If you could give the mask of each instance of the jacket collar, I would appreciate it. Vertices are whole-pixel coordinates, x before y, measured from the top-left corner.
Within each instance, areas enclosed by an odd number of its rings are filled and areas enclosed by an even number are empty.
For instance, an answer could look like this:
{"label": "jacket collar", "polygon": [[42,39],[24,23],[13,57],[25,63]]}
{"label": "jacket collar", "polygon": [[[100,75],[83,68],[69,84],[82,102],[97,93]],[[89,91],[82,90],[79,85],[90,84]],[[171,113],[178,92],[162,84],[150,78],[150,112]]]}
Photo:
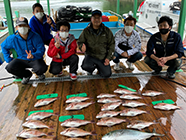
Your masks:
{"label": "jacket collar", "polygon": [[[173,39],[174,33],[175,32],[171,31],[170,32],[168,36],[167,40],[172,39]],[[160,32],[159,32],[155,34],[155,38],[159,40],[161,40],[161,36]]]}

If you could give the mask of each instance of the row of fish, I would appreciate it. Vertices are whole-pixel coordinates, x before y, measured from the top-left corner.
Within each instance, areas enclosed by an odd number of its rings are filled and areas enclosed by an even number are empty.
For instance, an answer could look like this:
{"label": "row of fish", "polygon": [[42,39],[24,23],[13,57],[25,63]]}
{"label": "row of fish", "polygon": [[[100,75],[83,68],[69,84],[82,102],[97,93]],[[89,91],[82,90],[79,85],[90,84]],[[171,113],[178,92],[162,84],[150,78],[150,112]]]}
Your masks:
{"label": "row of fish", "polygon": [[[26,122],[25,122],[21,125],[24,127],[26,127],[30,129],[25,129],[20,132],[20,133],[16,135],[17,137],[26,138],[28,140],[53,140],[56,138],[49,138],[51,139],[44,138],[40,138],[38,137],[45,136],[53,136],[52,133],[49,133],[47,134],[38,130],[34,130],[36,129],[40,129],[44,128],[51,129],[54,127],[50,127],[42,122],[43,119],[48,118],[52,116],[58,116],[58,114],[51,113],[45,112],[37,112],[32,114],[26,118]],[[53,98],[41,99],[36,102],[34,106],[35,107],[39,107],[47,105],[51,103],[52,103],[58,99],[60,98],[58,96],[57,98]]]}

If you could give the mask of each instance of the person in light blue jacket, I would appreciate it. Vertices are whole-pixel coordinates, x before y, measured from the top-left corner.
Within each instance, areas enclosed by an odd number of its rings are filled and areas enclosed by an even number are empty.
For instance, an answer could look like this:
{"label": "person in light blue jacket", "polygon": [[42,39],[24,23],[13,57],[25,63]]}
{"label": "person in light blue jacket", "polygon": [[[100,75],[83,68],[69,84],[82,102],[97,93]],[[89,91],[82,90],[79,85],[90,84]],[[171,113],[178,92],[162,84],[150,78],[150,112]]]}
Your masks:
{"label": "person in light blue jacket", "polygon": [[52,33],[51,35],[51,30],[53,31],[57,31],[56,25],[55,23],[50,16],[46,15],[44,12],[42,5],[38,3],[35,3],[32,7],[34,16],[30,19],[29,25],[32,30],[33,31],[39,34],[41,37],[45,45],[49,45],[50,42],[53,37]]}
{"label": "person in light blue jacket", "polygon": [[[46,79],[44,74],[47,70],[47,66],[44,61],[43,59],[44,51],[45,53],[45,48],[42,40],[40,36],[36,33],[30,30],[27,19],[23,17],[21,17],[17,19],[16,24],[16,28],[18,31],[14,34],[7,37],[5,41],[1,44],[3,54],[6,62],[9,63],[6,67],[6,70],[17,77],[24,79],[22,81],[23,85],[28,83],[31,76],[32,76],[32,72],[26,68],[30,68],[34,69],[32,71],[36,73],[38,76],[40,80]],[[11,48],[15,50],[17,54],[17,58],[12,58],[10,52]]]}

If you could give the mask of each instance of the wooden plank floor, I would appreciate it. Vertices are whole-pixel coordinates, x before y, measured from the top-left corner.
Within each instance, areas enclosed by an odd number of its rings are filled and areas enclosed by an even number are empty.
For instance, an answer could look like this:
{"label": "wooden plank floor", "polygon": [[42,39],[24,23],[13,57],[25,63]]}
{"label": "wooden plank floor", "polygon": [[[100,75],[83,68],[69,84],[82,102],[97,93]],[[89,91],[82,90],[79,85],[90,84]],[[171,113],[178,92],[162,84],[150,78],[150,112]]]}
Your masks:
{"label": "wooden plank floor", "polygon": [[[17,139],[16,134],[24,129],[21,125],[25,120],[29,112],[34,110],[49,109],[53,109],[55,114],[59,112],[60,116],[67,115],[80,114],[84,114],[86,120],[93,120],[97,122],[96,115],[100,112],[102,104],[96,103],[97,99],[96,100],[96,96],[101,93],[112,93],[116,89],[118,84],[122,84],[137,90],[142,90],[142,92],[149,90],[153,90],[165,92],[166,94],[161,96],[153,97],[145,97],[139,101],[149,104],[149,106],[143,107],[138,107],[138,109],[149,111],[149,114],[144,114],[134,117],[122,117],[118,116],[118,118],[126,118],[130,120],[136,120],[157,121],[158,123],[147,128],[141,131],[152,132],[155,127],[157,133],[164,134],[166,135],[158,139],[165,140],[182,140],[186,139],[186,93],[186,88],[184,87],[156,76],[147,76],[142,75],[134,77],[128,77],[112,79],[113,78],[106,79],[86,80],[82,81],[82,80],[62,82],[51,83],[47,85],[43,83],[37,85],[37,87],[33,87],[32,85],[23,85],[20,83],[12,83],[13,79],[5,80],[0,80],[0,86],[4,84],[7,85],[0,93],[0,140],[13,140]],[[92,97],[95,104],[91,105],[88,107],[79,111],[65,111],[66,104],[65,103],[67,95],[77,93],[83,93],[83,92],[87,93],[89,97]],[[101,137],[107,133],[113,130],[122,129],[126,128],[127,123],[121,123],[123,124],[116,125],[112,127],[101,127],[94,124],[89,124],[85,126],[79,127],[87,131],[94,131],[98,134],[95,136],[88,136],[83,138],[91,140],[96,139],[101,140]],[[66,128],[60,127],[59,116],[54,116],[50,118],[45,120],[45,124],[49,125],[54,127],[54,129],[39,129],[45,133],[54,132],[53,136],[60,140],[64,140],[68,137],[61,136],[60,132]],[[158,100],[163,100],[166,99],[171,99],[176,102],[176,104],[182,108],[180,110],[170,111],[162,111],[153,109],[151,102]],[[48,93],[58,93],[61,98],[51,104],[47,106],[38,108],[34,108],[34,103],[35,105],[37,95],[45,94]],[[121,62],[121,67],[123,67],[123,72],[129,72],[150,71],[149,67],[145,65],[143,61],[135,62],[135,67],[136,67],[134,71],[128,70]],[[181,73],[176,73],[176,77],[175,81],[185,84],[186,74],[185,72],[179,72]],[[4,64],[0,68],[0,78],[12,76],[5,71]],[[121,106],[115,110],[119,111],[126,108]],[[157,140],[157,137],[152,137],[151,140]]]}

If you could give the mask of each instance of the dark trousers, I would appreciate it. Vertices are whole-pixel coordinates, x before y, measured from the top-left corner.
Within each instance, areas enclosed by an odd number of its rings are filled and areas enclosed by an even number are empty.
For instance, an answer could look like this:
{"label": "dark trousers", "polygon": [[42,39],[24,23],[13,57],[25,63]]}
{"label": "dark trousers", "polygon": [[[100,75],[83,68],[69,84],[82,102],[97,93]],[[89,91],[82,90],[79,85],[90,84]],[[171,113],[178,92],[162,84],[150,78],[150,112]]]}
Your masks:
{"label": "dark trousers", "polygon": [[[131,55],[131,56],[127,61],[131,63],[137,62],[136,61],[141,59],[143,56],[141,52],[138,52],[133,55]],[[118,59],[124,58],[126,57],[121,56],[119,53],[115,52],[114,53],[115,59],[113,59],[114,64],[115,63],[119,63],[121,61]]]}
{"label": "dark trousers", "polygon": [[84,59],[81,68],[82,66],[82,69],[91,73],[96,69],[94,68],[97,68],[100,75],[101,76],[106,78],[110,77],[112,73],[111,70],[110,64],[106,66],[104,64],[105,60],[100,60],[91,56],[87,55],[86,55]]}
{"label": "dark trousers", "polygon": [[76,54],[74,54],[70,56],[70,57],[66,59],[65,58],[63,62],[56,62],[52,61],[50,65],[50,69],[49,72],[55,75],[59,74],[62,70],[62,66],[65,66],[70,65],[70,73],[74,73],[77,74],[77,73],[79,58]]}
{"label": "dark trousers", "polygon": [[44,44],[48,46],[49,46],[50,42],[52,38],[46,41],[44,41]]}
{"label": "dark trousers", "polygon": [[[180,59],[172,59],[174,60],[170,60],[165,63],[165,65],[169,66],[167,70],[168,73],[173,74],[175,73],[178,68],[179,70],[180,64],[181,66],[182,60]],[[161,66],[158,66],[157,62],[153,59],[147,56],[144,58],[144,61],[149,67],[157,72],[159,72],[163,69],[162,68]]]}
{"label": "dark trousers", "polygon": [[48,67],[45,63],[43,59],[33,60],[35,61],[30,61],[19,59],[14,59],[6,66],[6,70],[10,73],[21,78],[25,77],[29,77],[32,76],[32,72],[29,70],[25,68],[30,68],[34,69],[32,71],[36,73],[37,75],[41,75],[45,73],[46,72]]}

